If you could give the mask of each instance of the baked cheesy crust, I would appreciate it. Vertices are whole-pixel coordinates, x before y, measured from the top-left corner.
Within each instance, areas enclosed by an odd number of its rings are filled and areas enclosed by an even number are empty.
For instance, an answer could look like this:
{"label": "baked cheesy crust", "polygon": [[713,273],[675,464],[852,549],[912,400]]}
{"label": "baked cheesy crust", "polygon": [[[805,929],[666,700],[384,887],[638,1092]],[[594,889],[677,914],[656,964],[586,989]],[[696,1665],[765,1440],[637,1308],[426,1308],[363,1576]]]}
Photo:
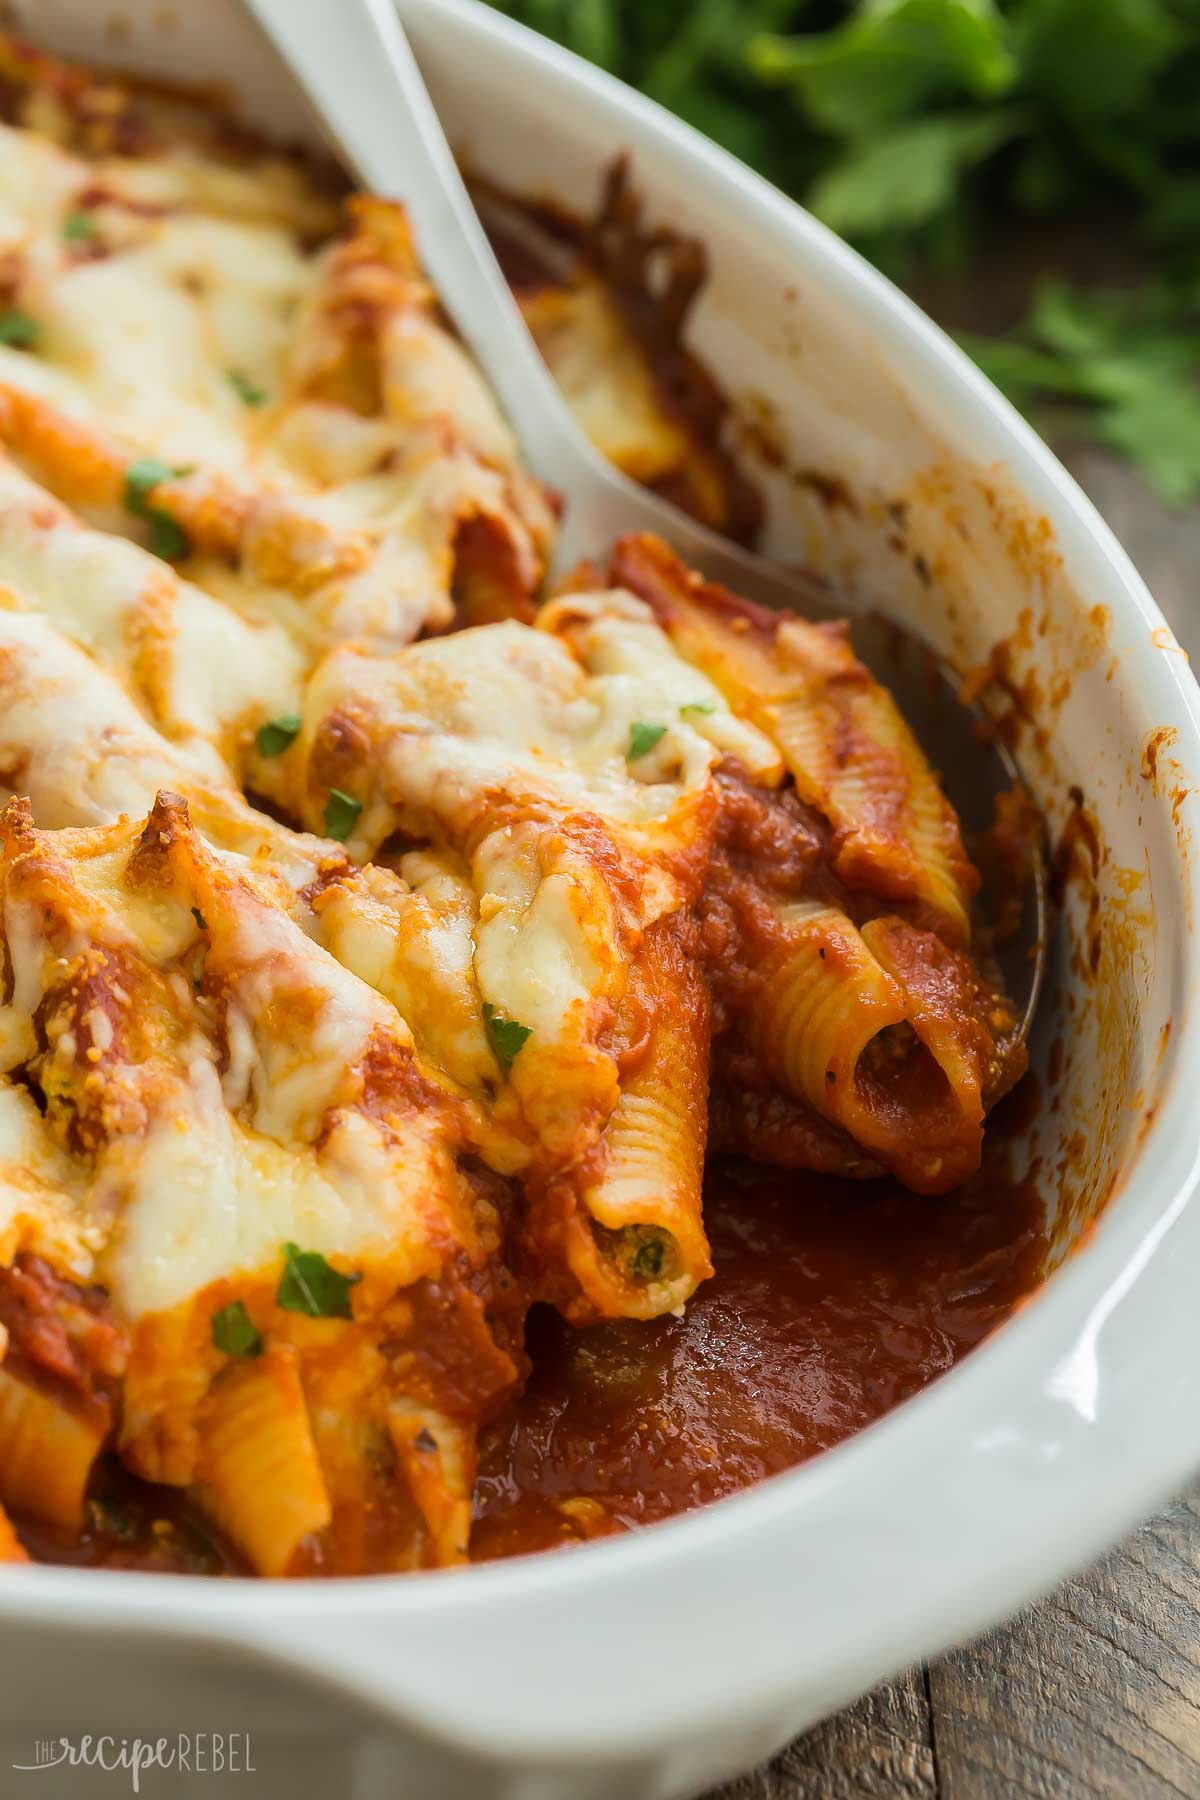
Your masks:
{"label": "baked cheesy crust", "polygon": [[[977,1165],[985,1110],[1022,1066],[1015,1019],[971,951],[972,871],[952,812],[892,701],[857,661],[844,631],[764,614],[694,576],[658,541],[631,537],[541,601],[557,502],[537,484],[422,274],[402,205],[352,196],[177,97],[142,94],[3,43],[0,157],[0,1218],[0,1499],[64,1535],[79,1532],[96,1459],[113,1452],[145,1480],[185,1490],[255,1573],[413,1569],[468,1557],[477,1432],[525,1379],[525,1309],[549,1301],[572,1322],[678,1313],[711,1270],[700,1195],[711,1113],[720,1143],[786,1166],[895,1174],[920,1192],[945,1192]],[[590,345],[580,406],[605,445],[646,479],[689,488],[699,511],[732,502],[727,467],[668,429],[640,381],[645,349],[592,280],[531,302],[547,342]]]}

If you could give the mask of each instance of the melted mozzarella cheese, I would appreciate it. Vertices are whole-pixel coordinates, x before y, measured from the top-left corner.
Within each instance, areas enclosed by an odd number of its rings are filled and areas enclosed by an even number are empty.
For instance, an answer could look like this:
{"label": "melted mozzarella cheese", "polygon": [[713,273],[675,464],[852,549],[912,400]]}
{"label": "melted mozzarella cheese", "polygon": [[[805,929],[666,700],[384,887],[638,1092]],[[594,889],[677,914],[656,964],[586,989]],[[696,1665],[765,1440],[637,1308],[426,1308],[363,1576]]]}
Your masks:
{"label": "melted mozzarella cheese", "polygon": [[296,710],[304,657],[279,626],[249,624],[131,542],[81,525],[9,463],[0,459],[0,585],[16,601],[39,614],[123,678],[166,736],[186,743],[197,764],[226,779],[230,773],[219,751],[243,723]]}
{"label": "melted mozzarella cheese", "polygon": [[331,847],[281,826],[246,803],[237,788],[212,780],[191,743],[185,748],[171,744],[148,724],[113,677],[38,616],[0,608],[0,800],[18,793],[31,799],[36,825],[50,829],[102,825],[121,817],[145,815],[160,790],[178,792],[188,801],[197,825],[225,853],[246,858],[253,880],[267,887],[281,880],[292,894],[314,879]]}
{"label": "melted mozzarella cheese", "polygon": [[560,1039],[572,1010],[583,1008],[601,988],[607,962],[606,945],[612,935],[611,902],[603,884],[584,863],[543,874],[540,857],[542,830],[533,824],[506,827],[488,837],[473,860],[480,891],[480,921],[476,931],[475,967],[482,998],[495,1006],[502,1015],[530,1029],[537,1046]]}
{"label": "melted mozzarella cheese", "polygon": [[[0,1106],[0,1234],[20,1223],[25,1202],[45,1223],[71,1226],[126,1321],[176,1305],[220,1277],[253,1276],[276,1265],[285,1241],[367,1262],[403,1283],[436,1269],[453,1226],[446,1197],[454,1176],[443,1114],[435,1103],[414,1108],[404,1081],[412,1035],[387,1003],[256,892],[232,859],[216,859],[168,802],[158,815],[157,853],[154,825],[124,824],[60,840],[45,835],[13,840],[10,857],[36,852],[38,878],[31,895],[6,886],[2,921],[12,975],[12,1002],[0,1011],[0,1037],[12,1066],[31,1059],[69,1114],[100,1056],[99,1081],[128,1102],[124,1113],[93,1106],[86,1149],[66,1154],[27,1097],[5,1098]],[[73,1024],[55,1030],[53,1068],[38,1063],[32,1023],[48,990],[74,979],[77,965],[97,996],[80,1016],[91,1045],[84,1055]],[[120,950],[121,964],[85,959],[101,946]],[[9,1177],[8,1162],[24,1158],[25,1180]],[[63,1204],[44,1203],[59,1178]]]}
{"label": "melted mozzarella cheese", "polygon": [[135,446],[152,446],[156,455],[172,465],[212,464],[231,474],[248,461],[247,409],[231,378],[236,372],[277,393],[281,387],[290,322],[309,276],[308,265],[284,230],[187,214],[156,221],[142,246],[60,269],[37,303],[42,332],[37,355],[5,370],[6,380],[21,381],[21,373],[47,364],[71,384],[68,409],[72,417],[93,420]]}
{"label": "melted mozzarella cheese", "polygon": [[[100,1232],[88,1225],[82,1201],[85,1185],[70,1159],[50,1141],[35,1103],[23,1088],[0,1082],[0,1254],[7,1265],[21,1250],[40,1255],[84,1281],[93,1278],[94,1254],[102,1240]],[[0,1043],[3,1039],[3,1018],[0,1014]]]}
{"label": "melted mozzarella cheese", "polygon": [[202,768],[155,733],[125,693],[83,653],[37,616],[0,609],[0,787],[30,796],[38,824],[48,827],[107,823],[123,813],[145,812],[159,787],[186,788],[203,777]]}
{"label": "melted mozzarella cheese", "polygon": [[413,851],[401,860],[401,879],[388,870],[373,865],[328,887],[317,902],[319,939],[338,960],[391,1002],[412,1030],[420,1053],[466,1089],[478,1092],[494,1074],[494,1062],[486,1040],[474,964],[478,905],[473,885],[448,857]]}
{"label": "melted mozzarella cheese", "polygon": [[619,589],[592,594],[570,594],[542,609],[538,622],[543,630],[562,632],[613,706],[616,693],[622,697],[616,705],[646,721],[669,722],[673,736],[691,732],[718,750],[737,759],[760,780],[775,783],[783,777],[783,763],[777,748],[759,728],[735,716],[716,684],[679,654],[644,602]]}
{"label": "melted mozzarella cheese", "polygon": [[486,459],[499,467],[511,466],[517,460],[517,447],[489,389],[464,349],[425,313],[414,311],[401,314],[390,322],[384,341],[384,405],[387,416],[410,426],[452,421],[455,429]]}
{"label": "melted mozzarella cheese", "polygon": [[[292,321],[311,278],[312,258],[299,250],[286,206],[276,223],[260,189],[256,206],[247,202],[257,183],[249,176],[195,158],[110,163],[100,172],[25,130],[0,128],[0,244],[22,258],[21,300],[38,321],[36,355],[7,351],[0,358],[0,383],[50,398],[69,417],[176,463],[211,461],[228,470],[246,462],[246,408],[230,378],[236,372],[277,393],[282,386]],[[110,197],[87,209],[94,237],[111,254],[75,258],[63,239],[62,224],[84,196],[98,191]]]}
{"label": "melted mozzarella cheese", "polygon": [[[305,715],[313,730],[328,713],[368,713],[384,759],[382,782],[388,793],[413,813],[449,817],[485,794],[544,799],[561,809],[588,810],[629,826],[666,819],[685,793],[702,787],[719,752],[714,742],[679,722],[669,686],[653,669],[643,678],[622,674],[589,676],[566,643],[549,633],[508,621],[421,642],[386,663],[338,652],[318,671],[305,693]],[[654,757],[629,760],[634,726],[663,723],[671,742],[662,744]],[[368,812],[360,822],[360,837],[369,837],[374,819]],[[671,677],[692,691],[683,673]]]}
{"label": "melted mozzarella cheese", "polygon": [[[0,421],[19,460],[106,530],[84,526],[15,467],[0,467],[0,782],[32,798],[38,826],[101,826],[93,839],[72,832],[35,906],[5,908],[14,992],[0,1019],[6,1069],[49,1056],[33,1023],[51,989],[58,1009],[46,1121],[0,1085],[0,1250],[9,1170],[22,1156],[39,1195],[63,1190],[75,1268],[84,1252],[126,1320],[172,1309],[215,1281],[274,1269],[285,1240],[411,1282],[485,1235],[485,1207],[458,1161],[468,1148],[502,1173],[575,1168],[599,1143],[622,1093],[615,1037],[649,926],[691,898],[688,852],[711,815],[713,765],[731,753],[764,779],[778,779],[778,758],[628,595],[570,596],[534,627],[509,622],[411,642],[464,616],[518,612],[536,594],[551,524],[487,386],[431,306],[398,208],[361,200],[344,239],[313,250],[330,217],[292,170],[219,166],[187,149],[89,163],[18,131],[0,133],[0,248],[12,251],[16,300],[38,327],[31,347],[0,347]],[[428,845],[389,869],[349,870],[335,852],[253,813],[234,781],[250,768],[255,791],[324,823],[320,755],[341,745],[369,793],[350,846],[374,850],[398,828]],[[126,482],[141,456],[169,465],[168,506],[189,580],[139,547],[153,523]],[[622,430],[603,408],[623,386],[634,392],[634,427],[670,465],[682,451],[628,368],[598,384],[596,430]],[[252,762],[256,724],[292,712],[305,721],[297,744]],[[85,1134],[70,1121],[75,1079],[97,1100]],[[82,205],[90,244],[62,226]],[[184,795],[191,820],[168,797],[143,819],[163,787]],[[595,369],[573,383],[585,408]]]}
{"label": "melted mozzarella cheese", "polygon": [[[222,1083],[230,1110],[243,1110],[257,1130],[282,1142],[309,1141],[316,1135],[333,1094],[339,1092],[365,1055],[376,1031],[411,1049],[411,1033],[374,991],[308,939],[287,916],[241,892],[227,904],[205,901],[212,942],[208,961],[228,987],[227,1016],[229,1063]],[[289,1024],[304,1027],[292,1036]]]}
{"label": "melted mozzarella cheese", "polygon": [[[294,631],[305,654],[353,637],[388,649],[451,622],[457,533],[462,524],[481,515],[493,522],[521,596],[535,589],[552,523],[543,495],[516,471],[516,445],[478,371],[432,311],[399,209],[375,200],[344,242],[312,250],[304,210],[267,191],[256,208],[235,173],[214,162],[207,187],[194,154],[156,155],[157,170],[112,158],[97,168],[17,129],[0,138],[0,249],[12,249],[18,302],[37,328],[32,346],[0,347],[0,403],[9,398],[13,444],[47,482],[106,530],[143,539],[146,521],[120,506],[123,471],[143,456],[172,468],[197,547],[235,562],[234,578],[221,577],[219,598],[247,614]],[[336,372],[364,362],[363,394],[345,403]],[[64,239],[64,220],[86,205],[86,249]],[[300,594],[306,619],[289,603]]]}
{"label": "melted mozzarella cheese", "polygon": [[[302,748],[318,767],[322,744],[355,744],[354,792],[366,794],[350,843],[367,854],[397,830],[432,839],[440,853],[466,862],[477,901],[470,982],[459,991],[492,1021],[491,1080],[505,1076],[529,1132],[553,1155],[564,1154],[611,1112],[619,1091],[615,1060],[602,1046],[605,1027],[618,1015],[646,928],[687,902],[687,859],[673,863],[707,828],[711,771],[721,755],[734,750],[757,771],[777,777],[780,759],[758,732],[740,725],[711,684],[683,661],[640,604],[627,595],[570,601],[544,631],[512,622],[471,629],[411,646],[386,662],[345,650],[329,657],[307,687]],[[380,987],[382,955],[361,936],[352,956]],[[486,1151],[498,1167],[513,1151],[505,1114]],[[647,754],[636,753],[639,725],[660,731]],[[413,998],[393,976],[388,991],[407,1014]],[[697,700],[706,707],[699,730],[687,722],[686,704]],[[329,789],[314,785],[308,801],[317,816]],[[355,935],[348,926],[340,940],[342,955]],[[440,1040],[440,1023],[426,1023],[422,1029]]]}
{"label": "melted mozzarella cheese", "polygon": [[282,1245],[290,1240],[319,1253],[395,1265],[399,1278],[411,1280],[429,1260],[415,1230],[417,1184],[439,1179],[430,1158],[420,1159],[419,1146],[406,1145],[407,1165],[401,1174],[394,1150],[376,1125],[356,1113],[340,1115],[319,1156],[252,1131],[226,1110],[219,1077],[207,1056],[199,1055],[190,1063],[175,1106],[156,1119],[129,1166],[102,1171],[91,1203],[101,1217],[119,1203],[119,1228],[99,1267],[124,1318],[132,1320],[173,1307],[218,1279],[254,1274],[278,1263]]}
{"label": "melted mozzarella cheese", "polygon": [[33,132],[0,125],[0,249],[13,251],[41,241],[71,208],[86,178],[86,171],[78,161]]}

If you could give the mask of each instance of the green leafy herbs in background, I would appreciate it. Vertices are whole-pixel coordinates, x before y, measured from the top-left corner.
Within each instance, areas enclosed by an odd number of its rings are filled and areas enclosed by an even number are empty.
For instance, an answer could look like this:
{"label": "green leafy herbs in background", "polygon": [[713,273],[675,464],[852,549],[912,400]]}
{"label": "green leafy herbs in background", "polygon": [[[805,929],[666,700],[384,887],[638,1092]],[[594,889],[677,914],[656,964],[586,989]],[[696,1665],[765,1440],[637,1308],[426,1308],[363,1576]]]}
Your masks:
{"label": "green leafy herbs in background", "polygon": [[1029,318],[1006,340],[971,340],[968,347],[1021,405],[1088,431],[1136,462],[1164,496],[1179,503],[1200,494],[1200,0],[496,0],[500,8],[573,48],[655,98],[767,175],[900,279],[969,259],[999,215],[1097,219],[1098,229],[1136,233],[1151,271],[1144,285],[1122,296],[1070,291],[1060,283],[1038,293]]}
{"label": "green leafy herbs in background", "polygon": [[965,347],[1017,405],[1049,424],[1073,428],[1086,415],[1088,427],[1099,440],[1134,461],[1167,501],[1183,504],[1200,493],[1200,286],[1150,281],[1134,293],[1080,292],[1061,282],[1046,281],[1038,289],[1024,330],[1012,339],[964,339]]}

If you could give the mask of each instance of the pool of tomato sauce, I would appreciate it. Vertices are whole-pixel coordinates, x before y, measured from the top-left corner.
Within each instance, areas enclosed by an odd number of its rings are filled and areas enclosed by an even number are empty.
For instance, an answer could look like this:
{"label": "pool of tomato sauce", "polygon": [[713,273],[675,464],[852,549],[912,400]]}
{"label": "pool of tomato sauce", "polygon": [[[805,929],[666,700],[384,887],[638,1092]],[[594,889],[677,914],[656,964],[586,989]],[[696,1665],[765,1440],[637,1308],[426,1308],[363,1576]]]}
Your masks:
{"label": "pool of tomato sauce", "polygon": [[[478,1560],[507,1556],[641,1526],[695,1508],[805,1461],[862,1429],[954,1365],[1005,1320],[1040,1280],[1048,1247],[1043,1204],[1030,1181],[1016,1182],[1006,1173],[1002,1121],[997,1117],[987,1166],[968,1186],[940,1199],[922,1199],[890,1183],[857,1183],[722,1163],[709,1171],[704,1206],[716,1273],[689,1302],[684,1317],[572,1329],[548,1309],[537,1308],[528,1322],[533,1374],[513,1414],[485,1433],[471,1553]],[[1011,1119],[1024,1110],[1019,1092],[1006,1105]]]}
{"label": "pool of tomato sauce", "polygon": [[[697,1507],[806,1460],[862,1429],[951,1367],[1008,1317],[1041,1277],[1049,1241],[1033,1180],[1015,1181],[1007,1172],[1009,1144],[1027,1125],[1035,1093],[1028,1078],[992,1117],[984,1168],[970,1184],[940,1199],[922,1199],[890,1182],[857,1183],[722,1162],[708,1171],[704,1206],[716,1273],[689,1302],[683,1317],[572,1329],[547,1307],[534,1308],[527,1328],[533,1371],[520,1401],[484,1431],[471,1552],[477,1561],[498,1558],[639,1527]],[[137,1482],[107,1458],[93,1490],[85,1533],[68,1544],[44,1528],[22,1528],[27,1548],[41,1560],[160,1571],[237,1574],[245,1567],[177,1492]]]}

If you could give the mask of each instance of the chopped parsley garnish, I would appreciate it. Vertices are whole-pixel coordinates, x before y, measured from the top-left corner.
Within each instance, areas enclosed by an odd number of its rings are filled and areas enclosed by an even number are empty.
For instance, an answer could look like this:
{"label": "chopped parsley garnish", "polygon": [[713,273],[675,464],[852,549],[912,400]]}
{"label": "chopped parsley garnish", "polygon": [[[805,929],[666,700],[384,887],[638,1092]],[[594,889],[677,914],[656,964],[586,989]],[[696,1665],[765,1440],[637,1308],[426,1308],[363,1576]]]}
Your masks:
{"label": "chopped parsley garnish", "polygon": [[293,714],[283,714],[263,724],[257,731],[256,742],[259,754],[266,758],[276,757],[286,751],[299,733],[301,726],[300,716]]}
{"label": "chopped parsley garnish", "polygon": [[284,1244],[284,1267],[275,1298],[281,1308],[315,1317],[353,1319],[350,1297],[352,1287],[363,1278],[358,1271],[347,1276],[333,1267],[320,1252],[300,1250],[293,1242]]}
{"label": "chopped parsley garnish", "polygon": [[212,1340],[217,1349],[229,1356],[241,1358],[254,1358],[261,1354],[264,1347],[262,1337],[250,1316],[244,1302],[239,1298],[213,1314],[211,1321]]}
{"label": "chopped parsley garnish", "polygon": [[492,1003],[485,1001],[482,1008],[485,1031],[490,1047],[505,1076],[510,1072],[513,1062],[532,1032],[530,1028],[500,1015]]}
{"label": "chopped parsley garnish", "polygon": [[124,504],[127,511],[136,516],[148,516],[150,495],[157,486],[175,479],[184,474],[185,470],[165,463],[162,459],[149,455],[135,459],[125,470]]}
{"label": "chopped parsley garnish", "polygon": [[716,711],[716,705],[714,701],[705,699],[686,703],[680,706],[681,717],[691,713],[710,715]]}
{"label": "chopped parsley garnish", "polygon": [[362,811],[362,803],[338,788],[332,788],[325,807],[324,820],[326,835],[342,843],[347,839]]}
{"label": "chopped parsley garnish", "polygon": [[40,327],[37,321],[19,308],[11,307],[0,312],[0,343],[16,348],[31,348],[37,343],[40,333]]}
{"label": "chopped parsley garnish", "polygon": [[189,541],[183,529],[173,517],[161,509],[151,508],[147,515],[151,525],[151,549],[153,554],[162,560],[170,562],[181,560],[190,550]]}
{"label": "chopped parsley garnish", "polygon": [[77,210],[67,216],[62,227],[62,239],[68,243],[81,243],[93,239],[96,234],[96,228],[92,219],[85,211]]}
{"label": "chopped parsley garnish", "polygon": [[198,928],[202,931],[207,929],[206,921],[202,912],[198,907],[192,906],[191,911],[192,915]]}
{"label": "chopped parsley garnish", "polygon": [[124,501],[125,509],[134,516],[146,519],[151,525],[151,549],[155,555],[166,561],[176,561],[188,553],[190,545],[185,532],[172,515],[151,503],[150,496],[161,483],[180,478],[191,472],[187,467],[172,467],[153,455],[137,459],[127,467],[125,474]]}
{"label": "chopped parsley garnish", "polygon": [[636,721],[631,727],[627,760],[631,762],[639,760],[657,745],[666,733],[667,726]]}
{"label": "chopped parsley garnish", "polygon": [[232,370],[228,372],[228,379],[246,406],[256,408],[266,404],[269,397],[267,390],[240,371]]}

